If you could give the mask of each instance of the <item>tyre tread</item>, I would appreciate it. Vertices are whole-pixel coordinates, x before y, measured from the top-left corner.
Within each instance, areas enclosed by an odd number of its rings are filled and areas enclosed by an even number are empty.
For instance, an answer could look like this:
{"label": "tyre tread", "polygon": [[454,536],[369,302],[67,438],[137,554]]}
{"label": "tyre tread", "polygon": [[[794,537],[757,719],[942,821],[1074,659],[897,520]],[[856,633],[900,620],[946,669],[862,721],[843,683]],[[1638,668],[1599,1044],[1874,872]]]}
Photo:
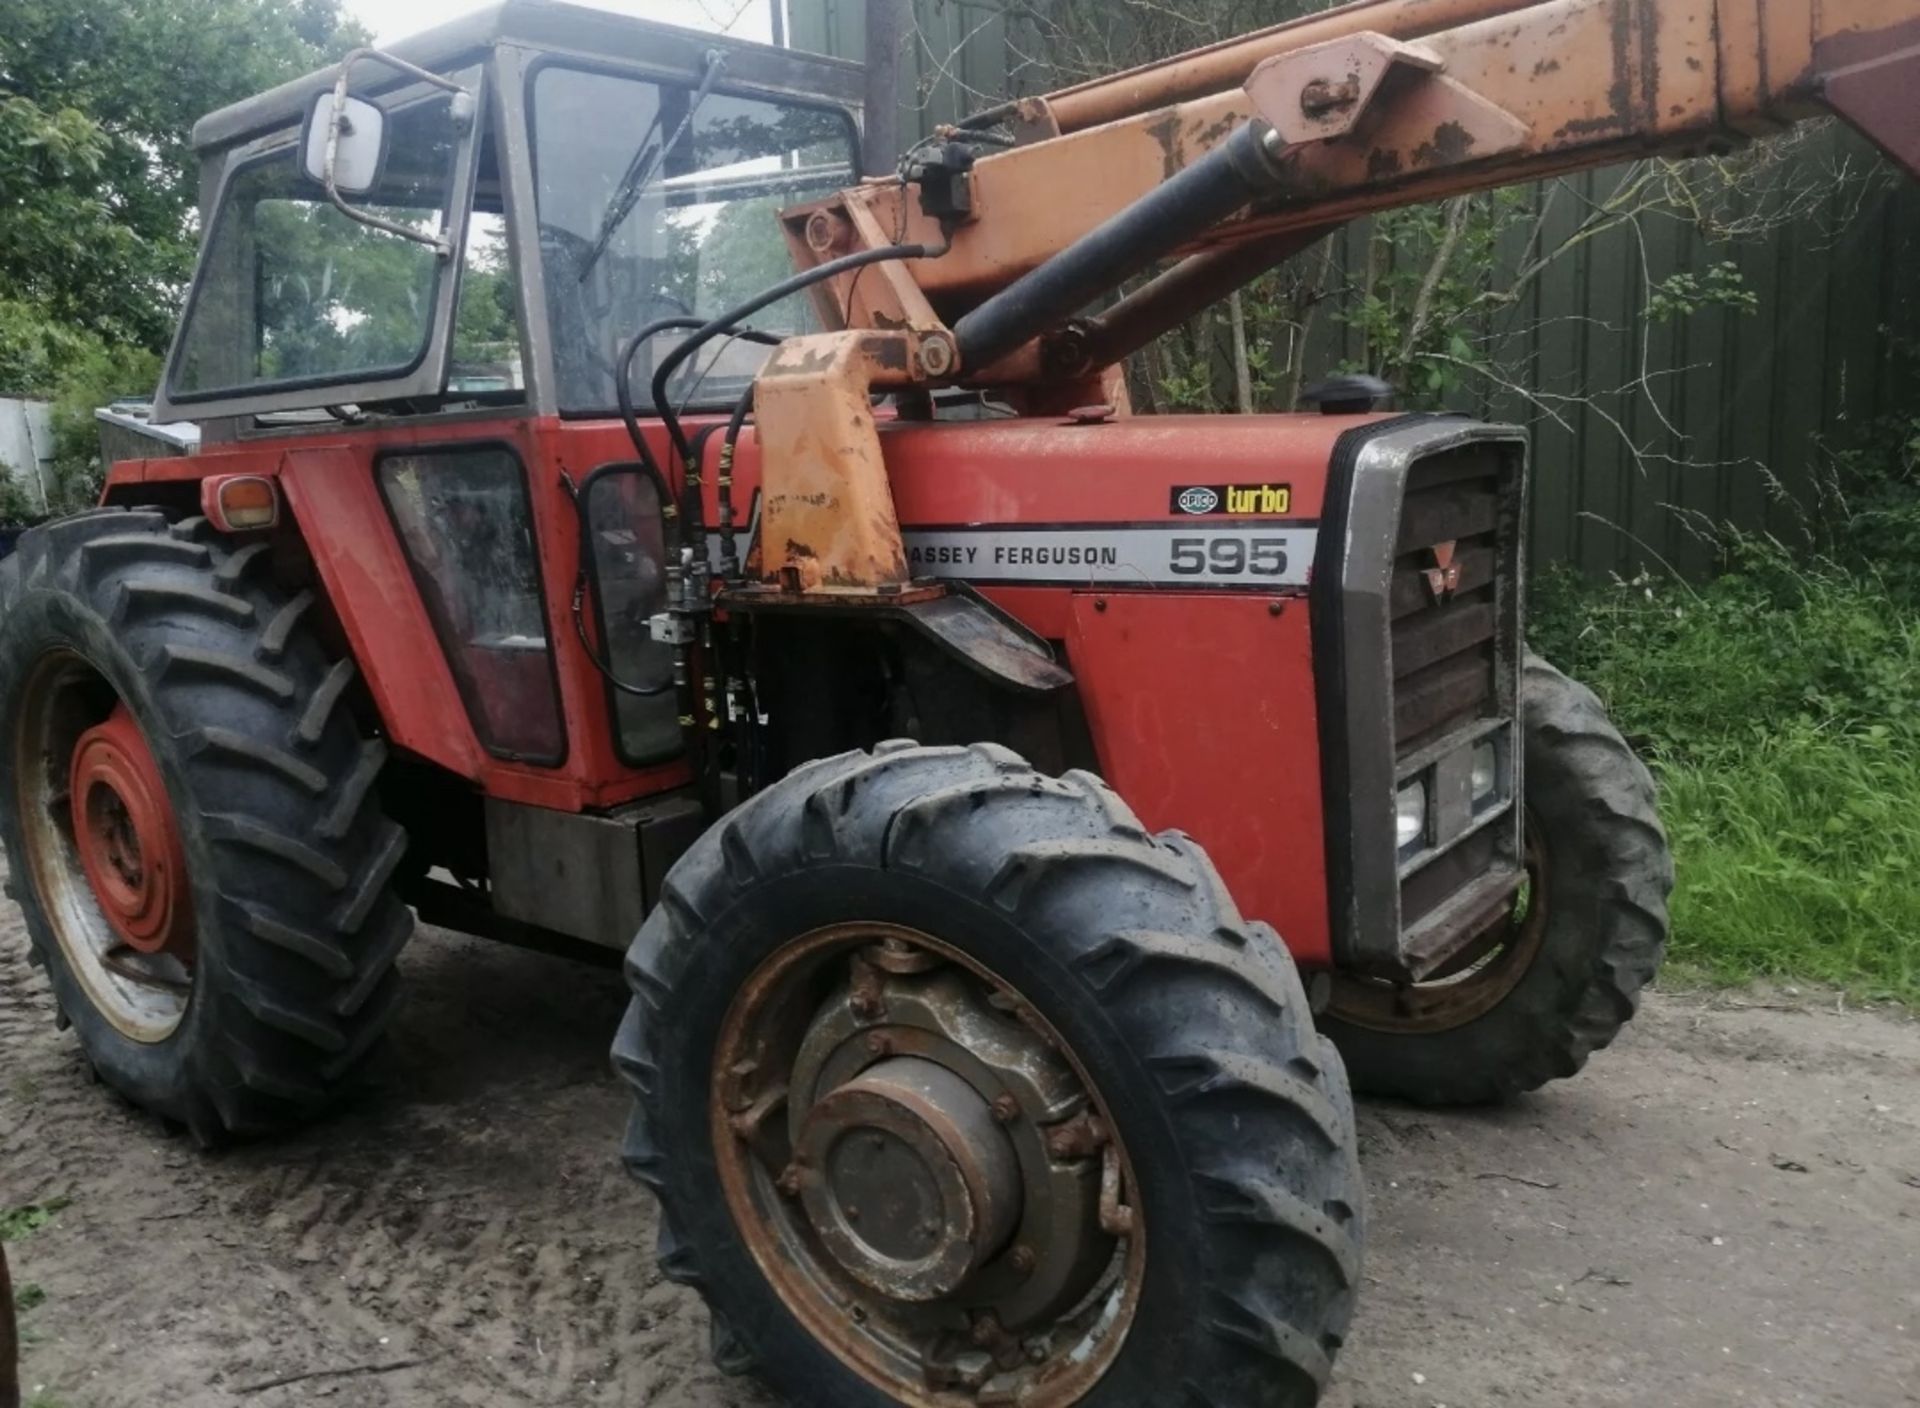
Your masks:
{"label": "tyre tread", "polygon": [[[1047,779],[1003,747],[921,748],[898,741],[804,766],[714,827],[677,863],[626,962],[632,1001],[614,1046],[614,1068],[635,1095],[624,1160],[661,1201],[661,1271],[670,1279],[703,1287],[720,1326],[750,1326],[750,1317],[729,1315],[731,1288],[713,1283],[697,1248],[677,1235],[693,1198],[710,1195],[676,1180],[684,1153],[663,1151],[653,1123],[679,982],[703,954],[709,922],[769,879],[825,861],[910,871],[1016,917],[1020,926],[1059,945],[1064,968],[1140,1054],[1143,1079],[1170,1087],[1163,1106],[1188,1148],[1214,1151],[1188,1167],[1195,1205],[1213,1208],[1200,1227],[1216,1304],[1187,1386],[1191,1400],[1256,1408],[1311,1404],[1351,1315],[1360,1270],[1363,1206],[1351,1109],[1338,1056],[1323,1052],[1300,984],[1271,930],[1245,924],[1202,853],[1183,837],[1151,837],[1110,789],[1087,773]],[[1292,1299],[1270,1307],[1260,1286],[1276,1255],[1289,1258]],[[1161,921],[1116,927],[1105,909],[1122,893],[1130,910]],[[1177,985],[1186,998],[1179,1023],[1166,1018],[1167,992]]]}
{"label": "tyre tread", "polygon": [[365,738],[343,701],[352,663],[331,661],[310,628],[313,591],[284,595],[272,584],[267,543],[236,546],[199,517],[172,521],[157,512],[107,509],[70,518],[24,535],[20,552],[0,565],[0,610],[23,592],[62,591],[89,608],[142,677],[160,718],[141,720],[157,753],[171,751],[187,781],[189,797],[177,800],[184,826],[205,839],[215,873],[198,881],[219,897],[201,920],[218,925],[217,956],[204,953],[197,1001],[213,1004],[161,1112],[207,1143],[274,1131],[310,1117],[342,1094],[382,1033],[400,995],[394,964],[412,929],[412,916],[391,894],[390,882],[406,836],[380,813],[376,788],[385,745]]}

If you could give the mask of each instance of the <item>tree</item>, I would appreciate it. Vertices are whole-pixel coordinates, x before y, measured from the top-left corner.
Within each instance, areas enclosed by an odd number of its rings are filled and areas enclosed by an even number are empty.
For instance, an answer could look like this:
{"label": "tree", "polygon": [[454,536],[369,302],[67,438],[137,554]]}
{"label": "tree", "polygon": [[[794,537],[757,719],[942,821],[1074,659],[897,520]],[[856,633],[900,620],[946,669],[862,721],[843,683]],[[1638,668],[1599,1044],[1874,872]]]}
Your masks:
{"label": "tree", "polygon": [[328,63],[366,37],[333,0],[8,0],[0,37],[0,214],[0,386],[17,391],[53,390],[64,363],[91,348],[156,353],[166,345],[192,265],[197,233],[198,172],[189,141],[193,123],[206,112]]}

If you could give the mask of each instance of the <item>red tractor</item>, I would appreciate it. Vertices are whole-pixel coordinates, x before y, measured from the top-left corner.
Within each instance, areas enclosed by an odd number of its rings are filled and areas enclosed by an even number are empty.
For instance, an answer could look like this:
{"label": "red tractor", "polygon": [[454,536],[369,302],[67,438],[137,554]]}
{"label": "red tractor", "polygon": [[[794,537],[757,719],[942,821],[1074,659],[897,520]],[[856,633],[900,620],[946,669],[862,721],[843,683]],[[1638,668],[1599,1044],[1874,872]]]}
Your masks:
{"label": "red tractor", "polygon": [[399,999],[395,961],[420,918],[537,947],[625,949],[634,998],[614,1055],[636,1098],[625,1159],[659,1198],[663,1269],[708,1297],[719,1359],[818,1405],[1304,1405],[1324,1387],[1359,1288],[1364,1207],[1349,1087],[1437,1104],[1500,1099],[1574,1073],[1629,1020],[1665,946],[1671,869],[1650,780],[1590,693],[1526,651],[1524,436],[1455,416],[1391,414],[1365,381],[1329,382],[1311,415],[1135,419],[1116,368],[1146,342],[1346,221],[1376,209],[1655,151],[1711,151],[1829,105],[1912,166],[1920,0],[1388,0],[1351,6],[1149,69],[981,114],[861,181],[858,68],[558,5],[515,1],[215,114],[198,125],[207,236],[156,412],[202,425],[199,453],[114,464],[99,509],[31,532],[0,568],[0,828],[35,955],[101,1079],[209,1144],[306,1120],[347,1090]]}

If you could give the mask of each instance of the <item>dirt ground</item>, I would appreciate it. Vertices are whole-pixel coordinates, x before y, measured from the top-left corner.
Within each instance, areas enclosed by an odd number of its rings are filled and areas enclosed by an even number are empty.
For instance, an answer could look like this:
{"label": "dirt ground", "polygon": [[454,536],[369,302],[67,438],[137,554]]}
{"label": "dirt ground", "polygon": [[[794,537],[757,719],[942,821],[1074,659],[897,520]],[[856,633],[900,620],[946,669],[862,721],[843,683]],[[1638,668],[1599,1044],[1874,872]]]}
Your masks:
{"label": "dirt ground", "polygon": [[[652,1207],[613,1157],[625,1100],[607,1073],[606,1046],[623,999],[618,976],[440,934],[425,933],[405,962],[412,994],[363,1100],[324,1127],[273,1146],[206,1157],[88,1081],[75,1042],[54,1030],[44,981],[27,967],[16,911],[0,916],[0,1207],[69,1197],[52,1224],[10,1247],[16,1280],[46,1297],[24,1317],[26,1389],[59,1408],[181,1408],[333,1402],[378,1408],[568,1404],[664,1408],[773,1408],[772,1398],[707,1366],[705,1311],[652,1268]],[[1363,1307],[1328,1402],[1335,1408],[1597,1405],[1920,1405],[1920,1025],[1886,1016],[1803,1010],[1660,997],[1586,1076],[1502,1112],[1439,1115],[1386,1105],[1362,1108],[1361,1132],[1374,1209]]]}

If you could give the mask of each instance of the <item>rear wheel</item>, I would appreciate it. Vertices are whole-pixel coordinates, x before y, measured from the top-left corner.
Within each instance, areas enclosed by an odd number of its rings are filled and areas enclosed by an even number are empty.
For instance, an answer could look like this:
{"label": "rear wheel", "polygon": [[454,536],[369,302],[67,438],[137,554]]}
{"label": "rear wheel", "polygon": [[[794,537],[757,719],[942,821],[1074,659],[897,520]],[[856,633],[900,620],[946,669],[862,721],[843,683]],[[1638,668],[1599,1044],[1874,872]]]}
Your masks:
{"label": "rear wheel", "polygon": [[797,1403],[841,1408],[1008,1403],[1144,1408],[1173,1400],[1267,1408],[1315,1403],[1353,1310],[1363,1217],[1352,1113],[1337,1055],[1315,1034],[1296,973],[1273,931],[1243,923],[1204,855],[1182,836],[1149,837],[1111,792],[1087,774],[1047,779],[1005,750],[887,746],[810,765],[734,812],[679,862],[629,958],[634,1000],[614,1053],[637,1098],[626,1149],[629,1166],[660,1197],[662,1270],[707,1296],[722,1367],[759,1370]]}
{"label": "rear wheel", "polygon": [[1593,1052],[1607,1047],[1636,1012],[1640,991],[1655,976],[1666,947],[1673,864],[1657,814],[1654,781],[1590,692],[1537,657],[1528,657],[1523,692],[1528,883],[1509,920],[1453,964],[1420,984],[1398,984],[1340,975],[1322,1026],[1344,1053],[1356,1090],[1429,1104],[1493,1103],[1579,1072]]}
{"label": "rear wheel", "polygon": [[28,533],[0,571],[0,743],[8,773],[0,792],[0,830],[35,960],[47,968],[62,1022],[71,1022],[99,1076],[128,1097],[209,1141],[281,1127],[325,1105],[347,1081],[382,1029],[397,994],[392,962],[411,931],[411,918],[387,887],[406,842],[372,795],[385,750],[359,734],[343,700],[353,666],[329,661],[303,622],[312,595],[283,596],[266,581],[267,545],[230,546],[196,520],[174,525],[156,513],[103,510]]}

